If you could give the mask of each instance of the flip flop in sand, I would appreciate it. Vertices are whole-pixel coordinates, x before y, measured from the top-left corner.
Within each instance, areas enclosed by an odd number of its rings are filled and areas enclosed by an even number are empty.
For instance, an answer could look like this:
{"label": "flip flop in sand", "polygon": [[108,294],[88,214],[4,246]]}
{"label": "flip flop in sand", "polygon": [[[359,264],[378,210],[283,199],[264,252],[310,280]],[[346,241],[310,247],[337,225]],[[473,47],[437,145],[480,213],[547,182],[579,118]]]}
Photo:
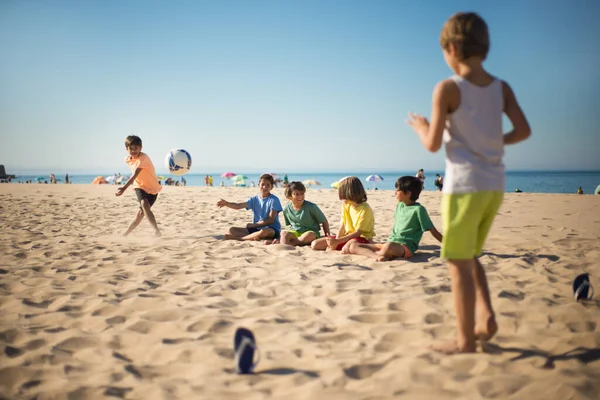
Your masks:
{"label": "flip flop in sand", "polygon": [[258,353],[258,348],[253,333],[249,330],[245,328],[238,328],[234,337],[234,344],[236,371],[240,374],[247,374],[252,373],[259,361],[260,357],[258,354],[258,359],[254,363],[254,355],[255,351]]}
{"label": "flip flop in sand", "polygon": [[584,300],[588,300],[592,298],[594,294],[593,288],[590,282],[589,273],[584,273],[579,275],[574,279],[573,283],[573,287],[574,297],[576,301]]}

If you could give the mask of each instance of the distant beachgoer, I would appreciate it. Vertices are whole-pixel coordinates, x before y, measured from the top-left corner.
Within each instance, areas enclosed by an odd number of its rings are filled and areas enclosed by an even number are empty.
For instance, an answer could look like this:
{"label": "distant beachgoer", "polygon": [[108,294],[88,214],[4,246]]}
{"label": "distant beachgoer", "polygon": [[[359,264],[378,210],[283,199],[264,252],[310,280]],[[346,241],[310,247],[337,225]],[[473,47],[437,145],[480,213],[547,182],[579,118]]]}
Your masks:
{"label": "distant beachgoer", "polygon": [[212,188],[213,184],[213,179],[212,175],[209,175],[208,180],[209,186],[211,186]]}
{"label": "distant beachgoer", "polygon": [[[322,223],[324,233],[326,237],[330,235],[329,224],[326,217],[317,205],[309,201],[305,200],[306,187],[300,182],[291,182],[285,188],[285,196],[290,202],[283,209],[284,220],[286,225],[291,227],[291,229],[281,232],[281,243],[293,246],[300,246],[309,245],[314,240],[320,238],[320,227]],[[274,243],[278,243],[277,239],[265,242],[267,244]]]}
{"label": "distant beachgoer", "polygon": [[356,242],[350,244],[349,252],[377,259],[377,261],[387,261],[401,257],[406,259],[411,258],[418,248],[419,243],[425,230],[430,232],[441,243],[443,236],[434,226],[425,208],[417,201],[422,190],[422,184],[418,178],[410,176],[403,176],[397,180],[395,185],[396,189],[395,194],[398,201],[394,215],[394,219],[392,231],[386,243],[361,244]]}
{"label": "distant beachgoer", "polygon": [[517,193],[523,193],[521,192],[523,191],[518,188],[516,188],[515,191]]}
{"label": "distant beachgoer", "polygon": [[57,183],[56,178],[54,174],[50,174],[50,182],[51,184],[55,184]]}
{"label": "distant beachgoer", "polygon": [[116,192],[116,196],[121,196],[130,185],[134,184],[135,191],[137,199],[140,204],[140,208],[124,235],[125,236],[129,235],[140,223],[145,216],[153,227],[155,232],[155,236],[161,236],[156,220],[151,208],[157,199],[162,187],[159,183],[154,167],[151,160],[146,153],[142,153],[142,140],[137,136],[131,135],[126,138],[125,142],[126,148],[129,154],[125,161],[132,171],[132,175],[128,180],[123,187],[118,188]]}
{"label": "distant beachgoer", "polygon": [[416,175],[415,175],[421,182],[424,186],[424,182],[426,178],[424,174],[424,170],[423,169],[419,169]]}
{"label": "distant beachgoer", "polygon": [[65,184],[69,184],[69,177],[68,172],[65,176]]}
{"label": "distant beachgoer", "polygon": [[222,180],[220,186],[223,187],[225,186],[223,181]]}
{"label": "distant beachgoer", "polygon": [[289,183],[287,174],[284,174],[283,180],[282,183],[283,187],[286,187],[288,184]]}
{"label": "distant beachgoer", "polygon": [[[505,185],[505,169],[502,160],[505,145],[521,142],[530,136],[530,127],[509,84],[489,74],[481,65],[487,56],[490,41],[487,24],[477,13],[457,13],[446,22],[441,32],[440,41],[445,61],[456,75],[438,83],[433,92],[432,124],[424,117],[411,113],[407,122],[418,134],[423,145],[431,152],[437,152],[445,141],[446,157],[446,179],[442,207],[445,230],[441,257],[447,259],[451,275],[458,330],[456,341],[432,348],[445,353],[471,353],[476,351],[475,340],[489,340],[497,332],[497,324],[492,306],[485,272],[478,259],[495,216],[503,200]],[[507,115],[514,129],[503,135],[502,124],[503,114]]]}
{"label": "distant beachgoer", "polygon": [[580,186],[577,191],[577,194],[584,194],[584,193],[581,186]]}
{"label": "distant beachgoer", "polygon": [[324,250],[329,249],[341,251],[345,254],[349,254],[350,243],[354,241],[361,243],[370,243],[375,234],[375,221],[373,211],[367,201],[367,194],[359,178],[353,176],[341,180],[338,189],[338,198],[343,201],[342,210],[342,222],[338,232],[334,237],[329,236],[324,238],[317,239],[311,243],[311,248],[315,250]]}
{"label": "distant beachgoer", "polygon": [[186,180],[182,175],[181,180],[181,184],[182,186],[186,186],[187,185],[187,181]]}
{"label": "distant beachgoer", "polygon": [[281,203],[278,197],[271,193],[274,182],[272,175],[268,174],[263,174],[259,179],[259,186],[260,194],[255,196],[250,197],[247,201],[240,203],[231,203],[221,198],[217,203],[218,208],[226,207],[237,210],[245,208],[253,211],[253,222],[247,224],[245,228],[239,227],[231,227],[228,232],[224,237],[225,240],[250,240],[279,239],[280,235],[281,227],[278,216],[278,213],[282,211]]}
{"label": "distant beachgoer", "polygon": [[436,178],[434,182],[435,186],[437,187],[439,191],[442,191],[443,187],[443,178],[440,174],[436,174]]}

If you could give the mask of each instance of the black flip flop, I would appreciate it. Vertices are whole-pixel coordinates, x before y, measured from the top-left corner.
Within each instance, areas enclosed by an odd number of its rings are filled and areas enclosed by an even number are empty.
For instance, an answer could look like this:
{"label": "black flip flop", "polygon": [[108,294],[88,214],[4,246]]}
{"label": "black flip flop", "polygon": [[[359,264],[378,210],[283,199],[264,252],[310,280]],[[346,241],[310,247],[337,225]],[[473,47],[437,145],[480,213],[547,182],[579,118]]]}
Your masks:
{"label": "black flip flop", "polygon": [[253,333],[249,330],[245,328],[237,328],[234,338],[234,352],[235,356],[236,372],[242,374],[248,374],[253,372],[253,370],[258,363],[259,359],[254,362],[254,356],[255,350],[258,354],[258,348]]}
{"label": "black flip flop", "polygon": [[590,282],[589,273],[584,273],[579,275],[574,279],[573,283],[573,287],[574,297],[576,301],[584,300],[588,300],[592,298],[594,294],[593,288]]}

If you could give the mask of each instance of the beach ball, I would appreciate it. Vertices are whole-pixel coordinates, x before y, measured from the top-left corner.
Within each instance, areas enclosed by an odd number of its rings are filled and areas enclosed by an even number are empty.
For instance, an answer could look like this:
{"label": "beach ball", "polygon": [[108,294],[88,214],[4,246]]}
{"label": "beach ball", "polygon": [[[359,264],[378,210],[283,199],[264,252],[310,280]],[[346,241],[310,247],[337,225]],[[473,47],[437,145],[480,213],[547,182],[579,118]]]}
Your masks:
{"label": "beach ball", "polygon": [[168,169],[170,174],[180,176],[188,173],[191,168],[192,162],[191,156],[186,150],[182,149],[173,149],[166,155],[165,164],[166,168]]}

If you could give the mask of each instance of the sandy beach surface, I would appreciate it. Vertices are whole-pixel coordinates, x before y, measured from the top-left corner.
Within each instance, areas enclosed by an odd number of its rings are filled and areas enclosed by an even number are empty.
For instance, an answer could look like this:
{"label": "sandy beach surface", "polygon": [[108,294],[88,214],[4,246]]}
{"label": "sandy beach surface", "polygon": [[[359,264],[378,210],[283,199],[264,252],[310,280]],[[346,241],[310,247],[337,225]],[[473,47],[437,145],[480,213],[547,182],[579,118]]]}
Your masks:
{"label": "sandy beach surface", "polygon": [[[118,198],[113,185],[0,185],[0,399],[84,399],[109,398],[142,399],[371,399],[600,399],[600,302],[596,299],[583,304],[574,302],[571,284],[577,274],[588,271],[600,293],[600,196],[508,193],[489,236],[482,261],[487,272],[500,329],[498,335],[472,355],[445,356],[427,350],[429,343],[455,337],[455,320],[448,272],[435,239],[427,232],[414,259],[379,263],[362,257],[283,246],[220,240],[230,225],[242,226],[251,221],[251,212],[216,208],[218,198],[242,202],[259,191],[254,188],[165,187],[153,209],[164,237],[155,239],[146,220],[127,238],[121,237],[137,209],[133,189]],[[253,376],[234,374],[233,336],[237,327],[247,327],[255,333],[262,357]],[[375,212],[377,240],[384,241],[390,233],[396,201],[392,191],[369,191],[369,202]],[[320,206],[336,232],[340,221],[337,191],[308,189],[307,198]],[[438,228],[442,231],[439,192],[424,192],[420,199]],[[285,203],[281,188],[273,191]]]}

